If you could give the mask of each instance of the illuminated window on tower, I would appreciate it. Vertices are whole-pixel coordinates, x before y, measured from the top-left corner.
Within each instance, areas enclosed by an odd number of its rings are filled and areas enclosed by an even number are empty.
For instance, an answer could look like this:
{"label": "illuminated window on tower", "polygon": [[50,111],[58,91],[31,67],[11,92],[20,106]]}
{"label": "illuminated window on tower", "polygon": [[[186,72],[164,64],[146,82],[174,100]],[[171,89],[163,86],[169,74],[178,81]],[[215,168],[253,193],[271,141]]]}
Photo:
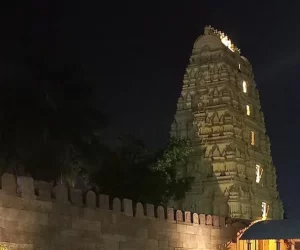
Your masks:
{"label": "illuminated window on tower", "polygon": [[243,84],[243,93],[247,93],[247,83],[244,79]]}
{"label": "illuminated window on tower", "polygon": [[260,183],[261,177],[262,177],[263,169],[260,165],[257,164],[256,167],[256,183]]}
{"label": "illuminated window on tower", "polygon": [[250,110],[250,106],[248,105],[246,105],[246,113],[249,117],[251,113]]}
{"label": "illuminated window on tower", "polygon": [[255,144],[255,135],[254,131],[251,131],[251,145],[254,146]]}
{"label": "illuminated window on tower", "polygon": [[267,218],[268,212],[268,206],[266,202],[262,202],[262,218],[265,219]]}

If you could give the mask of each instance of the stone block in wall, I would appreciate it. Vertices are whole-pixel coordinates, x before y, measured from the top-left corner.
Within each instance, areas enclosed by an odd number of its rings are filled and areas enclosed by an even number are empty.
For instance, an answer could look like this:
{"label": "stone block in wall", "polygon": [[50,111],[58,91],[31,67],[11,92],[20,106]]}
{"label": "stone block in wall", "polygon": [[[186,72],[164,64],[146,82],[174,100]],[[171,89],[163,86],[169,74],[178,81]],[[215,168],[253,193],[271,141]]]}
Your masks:
{"label": "stone block in wall", "polygon": [[163,207],[162,206],[158,206],[156,210],[156,215],[158,219],[165,219],[165,211]]}
{"label": "stone block in wall", "polygon": [[200,214],[199,216],[199,220],[201,225],[205,225],[206,223],[206,215],[204,214]]}
{"label": "stone block in wall", "polygon": [[193,224],[199,224],[199,215],[197,213],[193,213]]}
{"label": "stone block in wall", "polygon": [[93,231],[99,232],[101,229],[101,222],[97,220],[92,220],[94,221],[82,219],[76,218],[72,218],[71,221],[71,229],[75,229],[76,231],[74,232],[78,235],[80,233],[76,230],[87,231],[90,233],[88,234],[92,234],[92,230]]}
{"label": "stone block in wall", "polygon": [[70,195],[71,203],[78,206],[82,206],[83,204],[83,197],[82,190],[80,189],[70,188]]}
{"label": "stone block in wall", "polygon": [[51,193],[53,185],[53,184],[48,182],[42,181],[37,181],[35,184],[36,187],[38,192],[38,199],[41,200],[47,201],[51,201]]}
{"label": "stone block in wall", "polygon": [[176,221],[179,222],[183,222],[183,214],[181,210],[177,210],[176,213]]}
{"label": "stone block in wall", "polygon": [[119,241],[115,239],[106,239],[104,238],[103,240],[104,250],[119,250]]}
{"label": "stone block in wall", "polygon": [[154,209],[154,205],[152,204],[146,204],[146,213],[147,217],[155,217]]}
{"label": "stone block in wall", "polygon": [[109,210],[110,206],[109,205],[109,197],[108,195],[100,194],[99,197],[99,208],[102,209]]}
{"label": "stone block in wall", "polygon": [[175,239],[169,240],[169,248],[167,248],[168,250],[170,249],[174,250],[172,249],[177,250],[187,250],[183,248],[183,242],[179,242],[178,239],[174,238]]}
{"label": "stone block in wall", "polygon": [[[183,244],[181,249],[199,249],[198,247],[198,243],[196,239],[196,235],[190,235],[190,240],[183,241],[182,244]],[[209,248],[212,249],[217,249],[215,248]]]}
{"label": "stone block in wall", "polygon": [[213,215],[212,218],[212,222],[213,226],[220,227],[220,217],[215,215]]}
{"label": "stone block in wall", "polygon": [[121,202],[119,198],[114,198],[113,201],[113,205],[112,210],[115,212],[120,213],[121,211]]}
{"label": "stone block in wall", "polygon": [[212,225],[212,216],[210,215],[206,215],[206,223],[204,224],[208,225]]}
{"label": "stone block in wall", "polygon": [[2,176],[2,189],[6,194],[15,195],[16,195],[17,191],[17,184],[16,179],[13,174],[4,173]]}
{"label": "stone block in wall", "polygon": [[191,234],[195,235],[193,234],[198,234],[199,232],[199,226],[197,226],[190,224],[189,226],[187,223],[186,228],[186,232],[187,234]]}
{"label": "stone block in wall", "polygon": [[70,202],[68,200],[68,191],[67,187],[63,184],[58,184],[58,185],[53,188],[55,189],[53,189],[56,201],[62,203],[66,203]]}
{"label": "stone block in wall", "polygon": [[136,230],[135,231],[135,235],[133,235],[141,240],[147,240],[148,238],[148,229],[146,228],[141,228],[143,227],[139,228]]}
{"label": "stone block in wall", "polygon": [[94,192],[90,190],[91,191],[88,191],[85,195],[85,202],[87,207],[92,208],[96,208],[96,196],[95,192]]}
{"label": "stone block in wall", "polygon": [[135,217],[137,217],[141,218],[145,216],[144,212],[144,208],[142,204],[143,203],[138,202],[136,205],[135,210]]}
{"label": "stone block in wall", "polygon": [[146,249],[149,250],[147,249],[152,250],[157,250],[159,246],[159,244],[158,240],[152,239],[148,239],[147,241],[147,245]]}
{"label": "stone block in wall", "polygon": [[146,249],[146,245],[143,241],[133,240],[127,240],[125,241],[120,241],[119,244],[119,249],[122,250],[129,250],[142,249]]}
{"label": "stone block in wall", "polygon": [[168,249],[169,243],[168,239],[164,238],[166,239],[160,239],[158,242],[158,246],[159,248],[157,249],[162,250]]}
{"label": "stone block in wall", "polygon": [[174,209],[172,208],[167,208],[167,219],[170,221],[174,221]]}
{"label": "stone block in wall", "polygon": [[36,197],[34,189],[34,181],[32,177],[20,176],[19,178],[18,176],[18,181],[19,189],[23,198],[31,199],[35,199]]}
{"label": "stone block in wall", "polygon": [[123,204],[124,214],[128,216],[133,216],[133,207],[132,200],[128,199],[123,199],[122,202]]}
{"label": "stone block in wall", "polygon": [[185,220],[183,220],[187,223],[191,223],[192,222],[191,217],[191,212],[187,211],[185,211],[184,214]]}

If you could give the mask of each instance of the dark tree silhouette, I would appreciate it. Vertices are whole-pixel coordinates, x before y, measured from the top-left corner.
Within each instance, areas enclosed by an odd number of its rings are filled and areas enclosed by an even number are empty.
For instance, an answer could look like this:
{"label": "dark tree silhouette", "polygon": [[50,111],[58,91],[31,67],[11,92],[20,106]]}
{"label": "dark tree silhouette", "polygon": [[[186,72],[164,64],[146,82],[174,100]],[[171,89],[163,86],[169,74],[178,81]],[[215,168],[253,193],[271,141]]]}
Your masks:
{"label": "dark tree silhouette", "polygon": [[92,164],[92,158],[96,159],[96,155],[91,155],[96,150],[92,149],[99,141],[97,137],[99,131],[107,122],[107,118],[97,108],[94,86],[84,83],[82,70],[75,65],[67,66],[60,70],[50,71],[44,66],[39,69],[36,79],[29,83],[23,84],[3,85],[0,91],[1,106],[0,143],[0,154],[2,171],[9,169],[17,174],[22,170],[30,172],[35,178],[56,181],[58,177],[62,177],[70,186],[74,186],[79,175],[87,172],[87,168]]}
{"label": "dark tree silhouette", "polygon": [[135,201],[140,201],[145,203],[160,204],[167,204],[170,199],[180,200],[184,197],[186,192],[190,190],[194,178],[189,176],[179,176],[179,165],[186,164],[186,161],[192,151],[189,141],[182,138],[170,138],[170,142],[165,149],[155,154],[148,154],[143,143],[134,137],[130,136],[120,138],[120,146],[116,149],[107,153],[104,163],[97,173],[93,175],[92,179],[101,193],[105,193],[115,197],[125,198],[129,198]]}

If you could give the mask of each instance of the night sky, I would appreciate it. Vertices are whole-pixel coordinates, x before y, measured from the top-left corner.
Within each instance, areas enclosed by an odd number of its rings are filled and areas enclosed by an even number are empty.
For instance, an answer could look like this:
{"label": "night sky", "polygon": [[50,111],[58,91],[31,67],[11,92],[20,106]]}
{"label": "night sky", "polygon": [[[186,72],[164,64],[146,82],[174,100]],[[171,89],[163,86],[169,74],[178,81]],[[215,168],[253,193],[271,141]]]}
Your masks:
{"label": "night sky", "polygon": [[16,78],[23,84],[32,80],[41,58],[52,68],[62,68],[64,64],[76,63],[83,65],[86,83],[96,85],[99,107],[112,118],[107,135],[115,135],[130,132],[143,139],[151,149],[159,148],[167,141],[182,83],[183,77],[195,39],[203,33],[204,26],[210,24],[216,28],[225,32],[241,50],[242,54],[249,59],[252,64],[266,120],[267,131],[271,139],[273,159],[277,168],[279,189],[288,217],[299,217],[300,197],[298,193],[300,189],[300,149],[298,145],[300,141],[299,97],[300,33],[299,22],[300,4],[295,1],[291,4],[279,4],[269,1],[203,1],[199,0],[173,1],[73,1],[37,0],[33,1],[22,1],[16,6],[12,6],[8,9],[2,8],[0,24],[1,31],[0,78]]}

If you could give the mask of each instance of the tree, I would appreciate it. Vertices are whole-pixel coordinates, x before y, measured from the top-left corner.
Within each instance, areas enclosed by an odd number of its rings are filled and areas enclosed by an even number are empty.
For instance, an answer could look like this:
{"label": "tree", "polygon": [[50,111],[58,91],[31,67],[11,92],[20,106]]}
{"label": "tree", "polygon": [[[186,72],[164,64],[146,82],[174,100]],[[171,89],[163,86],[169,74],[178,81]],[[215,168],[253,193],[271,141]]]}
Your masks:
{"label": "tree", "polygon": [[87,168],[92,166],[98,158],[94,148],[100,149],[97,131],[106,125],[107,119],[97,108],[94,95],[95,87],[84,82],[81,70],[77,67],[67,65],[61,70],[50,71],[46,67],[41,70],[37,80],[29,83],[2,87],[1,96],[3,103],[1,110],[2,121],[0,125],[0,148],[2,163],[2,172],[11,167],[17,175],[21,168],[32,174],[35,178],[51,181],[56,181],[60,178],[71,186],[75,186],[78,176],[86,175]]}
{"label": "tree", "polygon": [[194,180],[194,177],[190,176],[185,176],[187,175],[178,171],[183,168],[184,165],[186,165],[189,157],[193,151],[190,143],[187,139],[180,137],[171,137],[168,146],[158,158],[158,159],[153,166],[154,172],[159,173],[161,181],[161,185],[165,186],[165,191],[162,195],[162,200],[167,203],[171,198],[175,200],[180,200],[184,198],[187,191],[189,191]]}
{"label": "tree", "polygon": [[182,176],[179,171],[179,166],[187,164],[187,160],[192,151],[189,141],[183,138],[171,137],[169,142],[166,148],[154,154],[147,153],[144,144],[139,140],[132,136],[128,136],[120,139],[120,146],[116,149],[110,151],[100,170],[93,176],[93,180],[97,185],[100,192],[108,194],[115,197],[128,198],[146,203],[159,204],[167,204],[169,200],[173,199],[178,200],[184,198],[186,192],[190,190],[194,178],[189,176]]}

